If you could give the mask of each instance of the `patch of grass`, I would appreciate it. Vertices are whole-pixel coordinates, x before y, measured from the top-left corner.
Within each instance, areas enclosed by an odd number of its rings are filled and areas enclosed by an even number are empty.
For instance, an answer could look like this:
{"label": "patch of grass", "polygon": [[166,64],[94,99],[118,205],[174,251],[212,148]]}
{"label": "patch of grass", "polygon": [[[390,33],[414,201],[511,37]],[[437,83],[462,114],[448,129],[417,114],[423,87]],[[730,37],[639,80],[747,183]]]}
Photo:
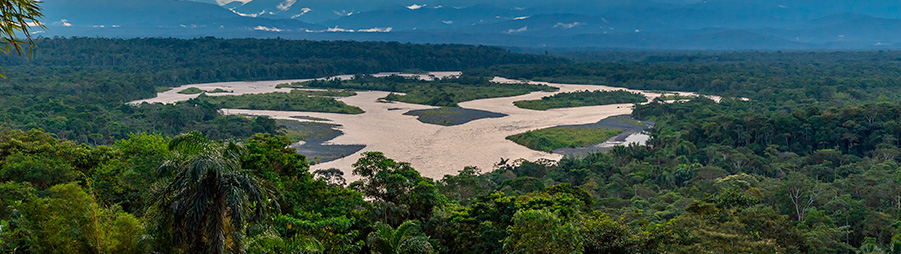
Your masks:
{"label": "patch of grass", "polygon": [[278,84],[277,83],[276,88],[282,89],[280,88],[300,88],[304,87],[303,84],[305,82],[293,82],[291,83],[286,83]]}
{"label": "patch of grass", "polygon": [[333,98],[325,97],[312,97],[302,93],[269,93],[265,94],[252,94],[236,95],[214,96],[201,95],[190,101],[207,103],[224,108],[263,110],[294,111],[321,112],[351,114],[361,114],[365,112],[357,107],[348,105]]}
{"label": "patch of grass", "polygon": [[412,110],[403,114],[406,115],[418,116],[420,122],[445,126],[450,126],[464,124],[476,120],[486,118],[497,118],[507,116],[506,114],[503,114],[486,111],[451,107],[442,107],[444,108],[421,110]]}
{"label": "patch of grass", "polygon": [[316,121],[331,121],[331,120],[323,118],[314,117],[302,116],[291,116],[291,118],[299,119],[303,120]]}
{"label": "patch of grass", "polygon": [[518,101],[514,102],[517,107],[536,110],[544,110],[558,108],[567,108],[587,106],[592,106],[629,103],[641,103],[647,101],[647,97],[639,93],[634,93],[622,90],[612,91],[589,91],[581,91],[566,93],[560,93],[552,96],[544,97],[539,100]]}
{"label": "patch of grass", "polygon": [[662,95],[656,98],[656,99],[664,101],[670,101],[677,100],[675,101],[682,100],[690,100],[696,98],[696,96],[687,96],[676,94],[662,94]]}
{"label": "patch of grass", "polygon": [[159,93],[165,92],[173,89],[172,87],[158,86],[156,87],[155,88],[156,92]]}
{"label": "patch of grass", "polygon": [[385,91],[405,94],[391,94],[385,98],[386,100],[438,106],[448,106],[455,107],[460,102],[480,99],[515,96],[527,94],[536,91],[557,91],[556,87],[542,85],[520,84],[505,84],[490,82],[488,78],[476,77],[456,77],[446,78],[434,81],[427,81],[416,78],[410,78],[394,75],[386,77],[376,77],[360,75],[350,80],[316,80],[302,83],[301,86],[313,88],[327,88]]}
{"label": "patch of grass", "polygon": [[178,94],[198,94],[205,93],[203,92],[205,91],[195,87],[191,87],[187,88],[178,92]]}
{"label": "patch of grass", "polygon": [[622,130],[601,128],[597,127],[554,127],[545,129],[535,130],[507,137],[507,139],[534,150],[544,151],[549,153],[556,149],[568,147],[579,147],[602,143],[622,132]]}
{"label": "patch of grass", "polygon": [[318,142],[323,142],[339,136],[343,134],[342,132],[336,129],[337,125],[329,123],[309,122],[303,122],[291,120],[276,120],[278,126],[282,128],[280,131],[291,140],[295,142],[299,141]]}
{"label": "patch of grass", "polygon": [[411,74],[428,75],[429,73],[430,72],[420,69],[416,68],[413,68],[409,69],[402,70],[401,73],[406,74]]}
{"label": "patch of grass", "polygon": [[631,117],[626,115],[621,115],[623,116],[613,116],[603,120],[601,121],[608,120],[616,123],[628,125],[639,127],[643,127],[647,125]]}
{"label": "patch of grass", "polygon": [[315,96],[336,97],[348,97],[357,95],[357,93],[353,91],[349,90],[328,89],[326,90],[293,90],[289,93],[297,95]]}
{"label": "patch of grass", "polygon": [[217,88],[213,90],[206,93],[232,93],[232,91],[230,91],[224,90],[220,88]]}

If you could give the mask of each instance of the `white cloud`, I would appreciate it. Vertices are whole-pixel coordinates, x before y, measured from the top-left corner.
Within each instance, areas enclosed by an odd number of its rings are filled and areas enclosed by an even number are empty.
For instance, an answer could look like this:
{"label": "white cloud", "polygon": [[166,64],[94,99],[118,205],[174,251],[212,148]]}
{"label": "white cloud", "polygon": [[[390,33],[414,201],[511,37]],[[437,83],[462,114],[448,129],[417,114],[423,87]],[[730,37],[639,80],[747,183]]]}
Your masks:
{"label": "white cloud", "polygon": [[228,4],[232,2],[240,2],[243,4],[245,4],[254,0],[216,0],[216,1],[220,6]]}
{"label": "white cloud", "polygon": [[62,20],[53,23],[53,25],[61,25],[65,27],[71,27],[72,25],[73,24],[69,23],[67,19],[60,19]]}
{"label": "white cloud", "polygon": [[345,10],[341,10],[343,11],[333,11],[334,14],[341,16],[350,16],[356,13],[353,11],[348,12]]}
{"label": "white cloud", "polygon": [[261,31],[274,32],[281,32],[284,30],[274,27],[270,27],[260,26],[256,26],[258,27],[254,27],[253,30]]}
{"label": "white cloud", "polygon": [[291,17],[292,19],[302,16],[307,13],[311,11],[313,11],[309,8],[302,8],[301,10],[302,12],[298,14],[296,14]]}
{"label": "white cloud", "polygon": [[455,23],[452,21],[442,21],[442,23],[447,24],[449,25]]}
{"label": "white cloud", "polygon": [[524,16],[520,17],[515,17],[514,20],[522,20],[530,18],[530,16]]}
{"label": "white cloud", "polygon": [[229,10],[233,11],[232,12],[238,15],[246,17],[257,17],[266,13],[266,11],[265,10],[259,13],[253,14],[251,14],[241,13],[237,11],[233,8]]}
{"label": "white cloud", "polygon": [[297,1],[298,0],[286,0],[285,2],[281,3],[276,6],[279,10],[286,11],[290,9]]}
{"label": "white cloud", "polygon": [[583,25],[584,25],[584,23],[578,22],[575,22],[571,23],[558,23],[553,27],[557,28],[561,28],[568,29]]}
{"label": "white cloud", "polygon": [[411,10],[416,10],[426,6],[426,4],[421,5],[415,4],[411,4],[413,5],[407,6],[405,7]]}
{"label": "white cloud", "polygon": [[504,33],[508,34],[524,32],[528,30],[528,26],[524,26],[524,27],[517,29],[510,29],[504,32]]}
{"label": "white cloud", "polygon": [[389,32],[393,30],[393,28],[392,27],[382,28],[375,27],[375,28],[356,30],[359,32]]}
{"label": "white cloud", "polygon": [[330,32],[354,32],[354,30],[350,29],[346,29],[340,28],[336,26],[337,27],[332,28],[328,28],[327,31]]}

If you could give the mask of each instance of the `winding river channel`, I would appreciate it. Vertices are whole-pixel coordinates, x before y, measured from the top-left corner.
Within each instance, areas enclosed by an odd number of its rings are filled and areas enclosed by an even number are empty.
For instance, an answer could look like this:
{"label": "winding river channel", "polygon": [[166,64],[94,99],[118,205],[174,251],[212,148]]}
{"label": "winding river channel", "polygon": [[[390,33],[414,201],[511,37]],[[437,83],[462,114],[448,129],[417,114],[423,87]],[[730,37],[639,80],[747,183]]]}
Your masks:
{"label": "winding river channel", "polygon": [[[422,123],[414,116],[402,115],[410,110],[436,108],[432,106],[396,102],[386,103],[376,101],[386,96],[389,92],[373,91],[360,92],[355,96],[337,99],[351,105],[359,107],[366,112],[358,115],[308,112],[231,109],[222,109],[227,114],[258,115],[287,120],[308,121],[296,117],[310,117],[327,119],[332,123],[339,125],[344,134],[327,142],[331,144],[366,145],[361,151],[336,160],[314,165],[313,169],[336,168],[342,170],[349,182],[358,178],[351,175],[352,165],[365,151],[380,151],[390,158],[408,162],[424,176],[439,179],[448,174],[455,174],[467,166],[476,166],[487,171],[503,158],[535,160],[540,159],[560,160],[562,155],[531,150],[504,138],[530,130],[566,125],[574,125],[594,123],[611,116],[631,114],[632,104],[623,104],[557,109],[543,111],[522,109],[513,105],[514,101],[539,99],[556,93],[586,90],[596,91],[623,90],[641,93],[651,99],[658,97],[659,93],[596,85],[561,84],[541,82],[529,82],[535,84],[543,84],[560,88],[558,92],[535,92],[520,96],[477,100],[459,103],[462,108],[489,111],[508,115],[500,118],[485,118],[454,126],[442,126]],[[159,94],[156,98],[131,102],[136,104],[145,103],[171,103],[187,100],[197,96],[176,93],[188,87],[196,87],[207,91],[219,88],[233,92],[207,95],[235,95],[256,93],[289,92],[291,89],[276,89],[278,84],[308,80],[281,80],[275,81],[210,83],[185,85]],[[430,77],[424,75],[420,78],[441,77],[459,75],[459,72],[433,72]],[[523,82],[502,78],[495,78],[494,82]],[[690,96],[695,94],[683,92],[666,92]],[[379,77],[397,73],[380,73]],[[352,76],[337,76],[346,80]],[[718,97],[708,96],[718,101]]]}

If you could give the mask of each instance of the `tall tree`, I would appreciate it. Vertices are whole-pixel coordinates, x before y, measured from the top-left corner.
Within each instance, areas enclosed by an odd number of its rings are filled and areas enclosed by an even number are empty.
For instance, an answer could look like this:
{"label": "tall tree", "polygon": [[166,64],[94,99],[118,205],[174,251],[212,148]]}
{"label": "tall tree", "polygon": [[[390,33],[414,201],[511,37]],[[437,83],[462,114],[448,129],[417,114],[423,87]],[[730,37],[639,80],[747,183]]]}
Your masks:
{"label": "tall tree", "polygon": [[384,156],[382,152],[367,152],[353,165],[355,168],[352,174],[362,176],[361,180],[351,183],[349,187],[361,192],[367,197],[372,198],[376,208],[372,215],[391,225],[398,225],[407,220],[412,219],[427,220],[432,214],[433,207],[445,201],[444,196],[439,194],[437,188],[432,180],[421,176],[408,162],[397,162]]}
{"label": "tall tree", "polygon": [[262,219],[270,205],[276,205],[268,183],[260,179],[241,167],[241,158],[246,151],[242,144],[231,142],[213,142],[196,132],[179,135],[171,141],[168,147],[174,156],[160,167],[160,174],[164,179],[153,200],[154,205],[151,214],[157,224],[154,229],[161,246],[180,249],[190,253],[224,253],[227,246],[232,253],[245,253],[244,242],[245,222]]}

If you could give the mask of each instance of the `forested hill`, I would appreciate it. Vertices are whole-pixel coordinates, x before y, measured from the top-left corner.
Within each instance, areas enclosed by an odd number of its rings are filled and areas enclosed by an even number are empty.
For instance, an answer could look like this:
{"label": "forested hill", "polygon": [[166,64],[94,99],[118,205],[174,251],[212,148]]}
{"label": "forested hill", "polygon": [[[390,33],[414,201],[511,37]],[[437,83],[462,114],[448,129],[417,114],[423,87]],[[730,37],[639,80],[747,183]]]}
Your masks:
{"label": "forested hill", "polygon": [[[192,83],[250,80],[270,80],[326,77],[333,75],[412,70],[460,70],[504,64],[534,64],[567,62],[561,58],[513,53],[498,47],[457,45],[418,45],[387,42],[315,41],[201,38],[188,40],[165,38],[123,39],[88,38],[44,38],[35,40],[37,46],[32,59],[26,56],[0,55],[0,69],[7,79],[0,79],[0,126],[25,129],[41,128],[68,139],[91,144],[109,144],[134,132],[154,132],[172,135],[188,130],[198,130],[214,138],[247,137],[252,134],[250,122],[245,119],[228,119],[217,112],[217,108],[211,105],[171,105],[129,106],[124,102],[156,96],[158,89]],[[271,128],[256,126],[257,131],[272,132]]]}

